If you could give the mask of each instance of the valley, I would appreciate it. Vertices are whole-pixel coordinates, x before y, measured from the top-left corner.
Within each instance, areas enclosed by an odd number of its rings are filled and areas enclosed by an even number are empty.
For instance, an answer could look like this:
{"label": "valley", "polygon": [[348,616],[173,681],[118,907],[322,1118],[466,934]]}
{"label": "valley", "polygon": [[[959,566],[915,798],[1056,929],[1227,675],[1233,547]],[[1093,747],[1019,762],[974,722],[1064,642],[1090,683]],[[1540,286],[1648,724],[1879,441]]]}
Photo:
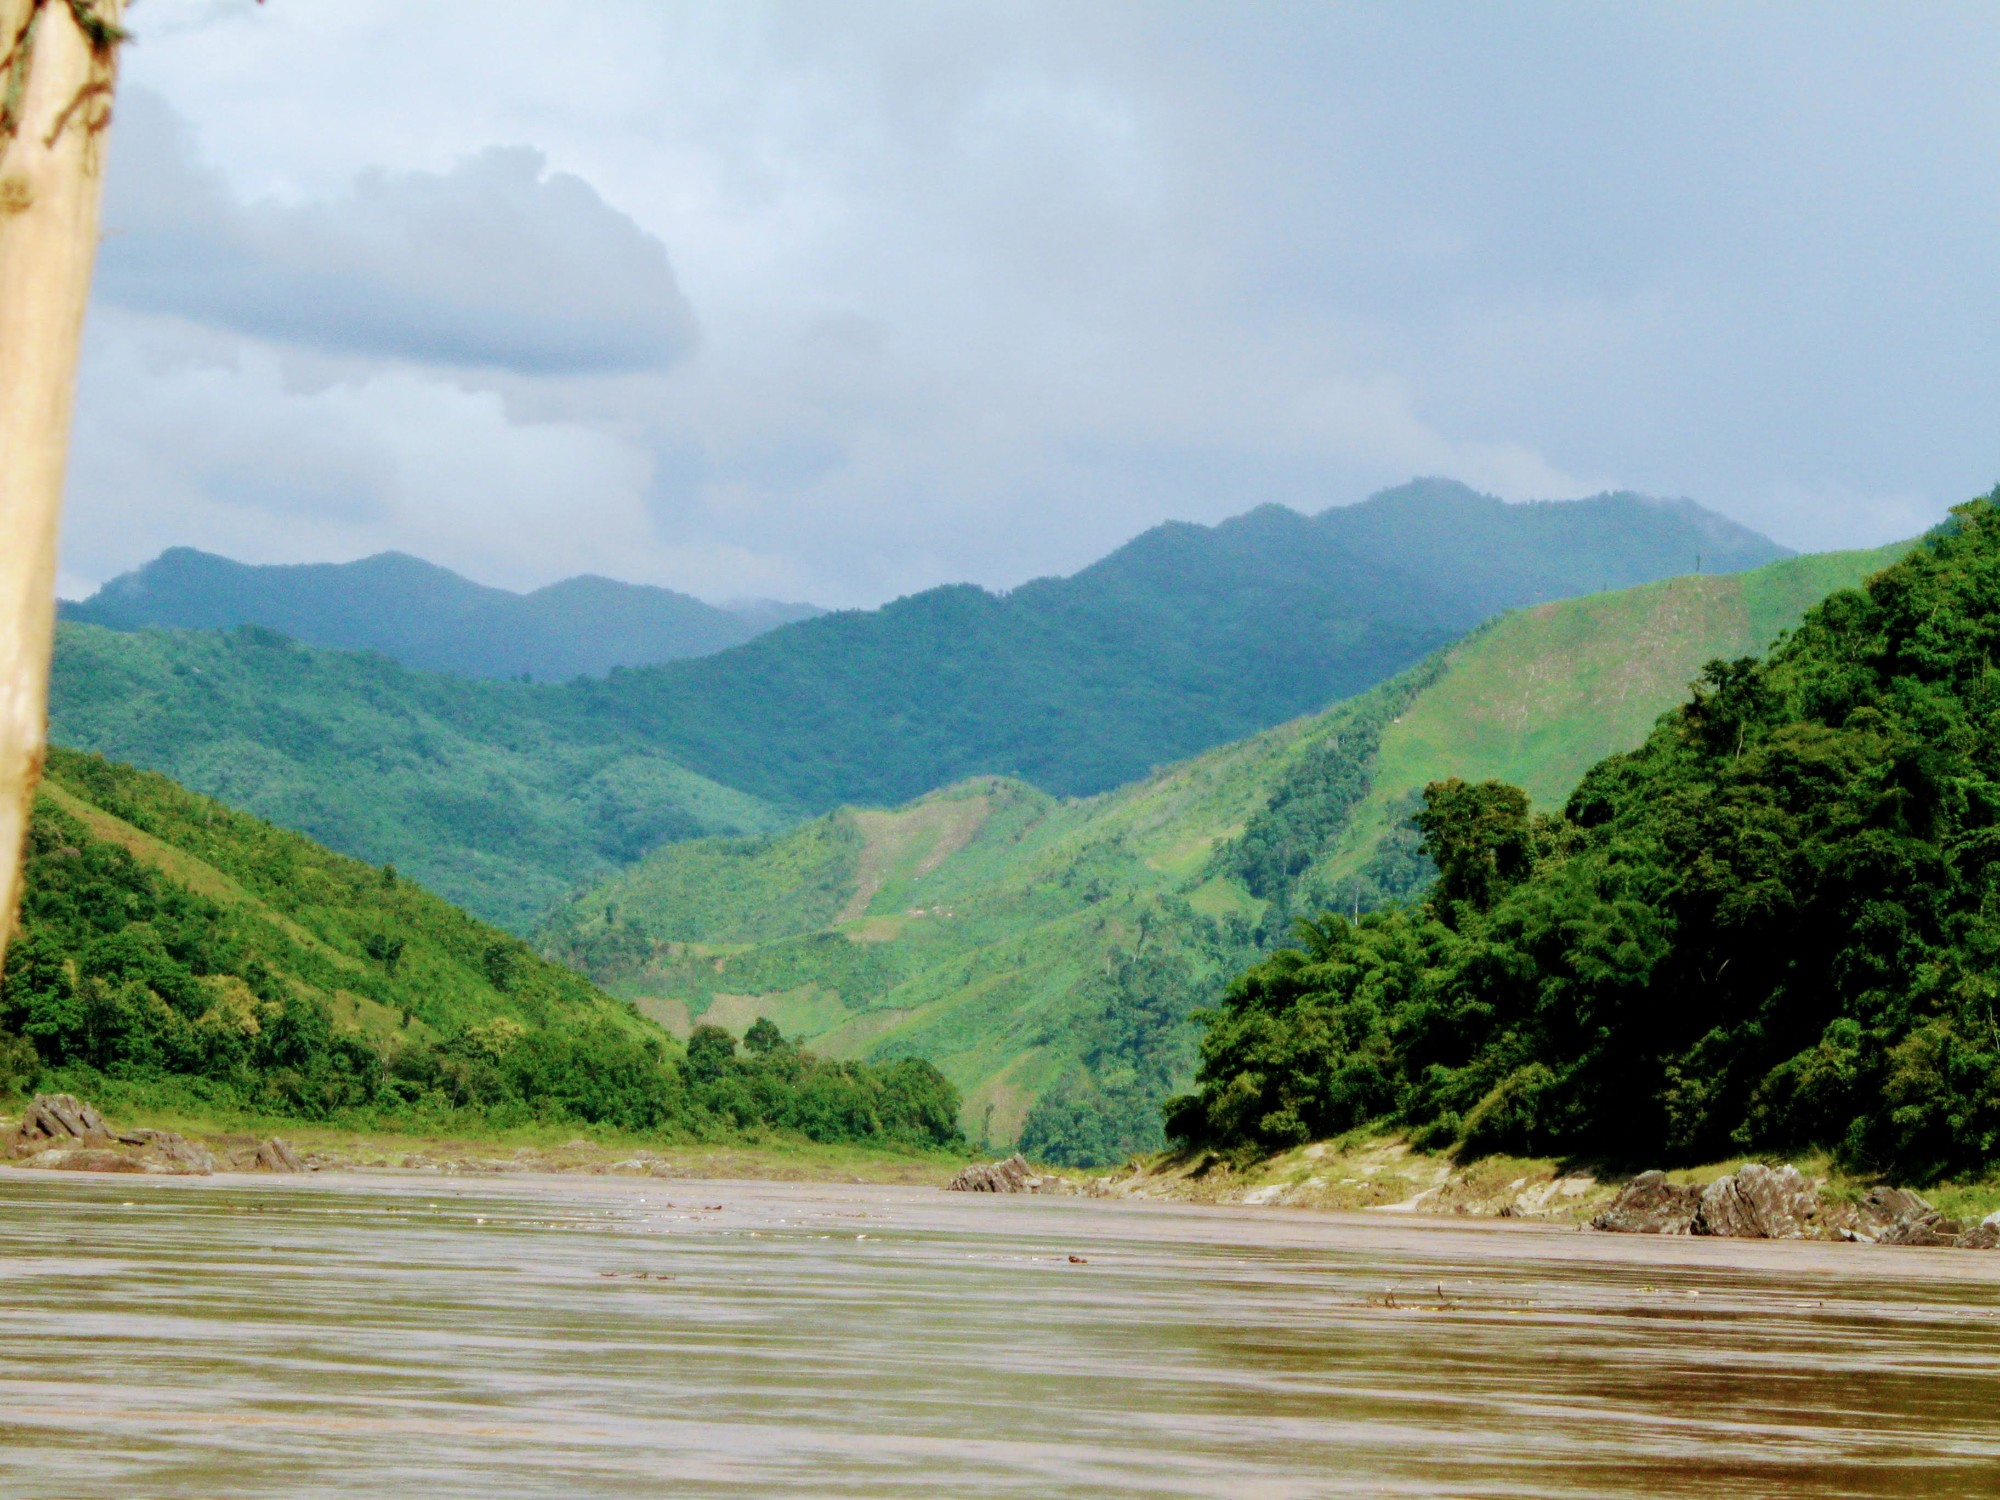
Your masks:
{"label": "valley", "polygon": [[540,934],[543,945],[677,1029],[705,1016],[737,1029],[762,1014],[835,1056],[930,1056],[965,1093],[968,1134],[1084,1166],[1160,1145],[1157,1108],[1194,1065],[1192,1012],[1263,947],[1288,938],[1292,914],[1404,898],[1429,879],[1407,819],[1425,783],[1443,775],[1521,780],[1543,806],[1558,806],[1590,763],[1641,738],[1656,717],[1680,701],[1704,660],[1756,652],[1832,589],[1852,586],[1900,555],[1892,549],[1792,559],[1729,577],[1695,576],[1513,612],[1362,697],[1193,759],[1098,798],[1058,799],[1004,778],[963,782],[890,812],[844,810],[774,839],[700,841],[668,848],[556,911]]}
{"label": "valley", "polygon": [[1996,10],[1959,6],[1026,5],[0,0],[0,1308],[0,1496],[231,1496],[252,1500],[937,1500],[1990,1499],[2000,1458],[2000,485],[1993,485]]}
{"label": "valley", "polygon": [[[260,622],[220,631],[65,624],[58,646],[53,722],[58,737],[160,769],[468,904],[682,1039],[704,1024],[740,1036],[761,1020],[825,1058],[882,1066],[917,1058],[938,1066],[962,1099],[957,1123],[974,1146],[1091,1168],[1162,1147],[1161,1105],[1193,1076],[1201,1008],[1312,911],[1362,912],[1413,898],[1434,876],[1410,819],[1427,783],[1451,776],[1512,781],[1553,810],[1593,762],[1640,739],[1709,660],[1758,652],[1821,598],[1884,567],[1903,549],[1792,558],[1531,602],[1595,572],[1641,576],[1697,543],[1709,562],[1745,562],[1758,547],[1697,510],[1628,498],[1510,508],[1428,481],[1314,519],[1268,509],[1216,528],[1160,527],[1076,578],[1034,585],[1002,602],[972,589],[902,601],[875,615],[824,615],[708,658],[552,687],[416,671],[383,657],[302,645]],[[1266,693],[1266,718],[1307,688],[1282,658],[1242,656],[1284,638],[1328,671],[1324,638],[1274,627],[1313,601],[1374,615],[1377,661],[1409,663],[1351,696],[1085,796],[1064,792],[1064,776],[963,775],[894,807],[851,805],[808,816],[833,788],[882,786],[991,757],[952,696],[973,689],[1028,734],[1040,692],[1065,703],[1031,738],[1062,757],[1174,743],[1176,706],[1217,701],[1172,658]],[[726,782],[689,769],[689,725],[728,726],[730,714],[662,706],[700,673],[772,720],[763,732],[738,715]],[[928,728],[847,689],[894,663],[895,678],[945,716]],[[1168,652],[1159,669],[1079,646],[1072,629],[1087,621]],[[1077,662],[1119,688],[1101,703],[1073,677]],[[1459,638],[1415,656],[1423,630]],[[1463,630],[1495,598],[1518,606]],[[349,587],[339,572],[312,575],[321,592]],[[873,767],[843,773],[844,743]],[[783,755],[754,749],[760,733],[784,742]],[[257,592],[232,573],[238,604]],[[815,709],[786,709],[808,687]]]}

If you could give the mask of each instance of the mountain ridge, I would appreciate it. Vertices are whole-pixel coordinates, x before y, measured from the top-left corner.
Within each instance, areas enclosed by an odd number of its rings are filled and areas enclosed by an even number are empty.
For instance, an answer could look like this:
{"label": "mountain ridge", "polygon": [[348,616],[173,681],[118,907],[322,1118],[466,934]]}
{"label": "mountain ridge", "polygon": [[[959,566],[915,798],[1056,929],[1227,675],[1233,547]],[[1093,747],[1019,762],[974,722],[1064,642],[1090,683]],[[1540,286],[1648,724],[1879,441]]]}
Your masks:
{"label": "mountain ridge", "polygon": [[276,629],[308,646],[377,651],[406,666],[478,677],[558,681],[727,649],[779,625],[819,614],[817,607],[760,600],[719,607],[671,590],[585,574],[521,593],[479,584],[441,566],[397,551],[379,553],[348,563],[246,564],[188,547],[176,547],[107,583],[88,599],[60,605],[62,618],[127,631],[141,628],[226,629],[248,624]]}
{"label": "mountain ridge", "polygon": [[796,821],[792,813],[699,776],[612,725],[567,722],[542,712],[549,689],[414,671],[376,654],[311,648],[258,625],[222,632],[151,629],[127,634],[77,622],[60,622],[51,677],[51,738],[142,766],[373,864],[390,862],[483,918],[520,932],[574,885],[609,874],[663,841],[706,833],[770,831]]}
{"label": "mountain ridge", "polygon": [[1093,795],[1175,761],[1357,693],[1416,662],[1498,609],[1690,572],[1702,545],[1719,572],[1776,560],[1787,550],[1695,505],[1616,494],[1575,501],[1506,503],[1450,481],[1420,481],[1314,517],[1272,505],[1208,526],[1172,522],[1150,529],[1072,576],[1032,580],[1002,595],[961,583],[902,597],[874,611],[842,611],[795,624],[718,654],[569,685],[564,691],[648,737],[689,768],[772,801],[822,811],[848,801],[893,804],[964,776],[1014,775],[1059,795]]}
{"label": "mountain ridge", "polygon": [[[372,862],[392,860],[482,916],[523,932],[571,888],[596,883],[662,844],[708,834],[764,834],[846,803],[891,807],[970,776],[1013,776],[1058,796],[1094,795],[1365,690],[1461,635],[1496,597],[1520,599],[1681,566],[1713,529],[1700,510],[1617,497],[1520,507],[1434,480],[1314,517],[1269,506],[1212,527],[1157,527],[1069,579],[1039,580],[1002,597],[967,583],[789,625],[709,657],[543,685],[469,679],[403,667],[384,656],[297,644],[272,627],[120,632],[70,619],[59,626],[50,719],[57,740],[151,767]],[[1781,548],[1745,532],[1729,562]]]}

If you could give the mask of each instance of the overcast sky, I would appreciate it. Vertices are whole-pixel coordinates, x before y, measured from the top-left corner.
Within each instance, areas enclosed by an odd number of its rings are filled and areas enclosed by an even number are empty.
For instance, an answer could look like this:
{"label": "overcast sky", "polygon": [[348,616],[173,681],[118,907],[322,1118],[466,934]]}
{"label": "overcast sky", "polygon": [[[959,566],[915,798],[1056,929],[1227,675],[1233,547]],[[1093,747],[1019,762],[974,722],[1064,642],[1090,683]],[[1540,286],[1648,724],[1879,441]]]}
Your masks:
{"label": "overcast sky", "polygon": [[1314,511],[1418,475],[1449,475],[1513,499],[1623,489],[1693,497],[1802,550],[1907,536],[2000,474],[2000,6],[1315,4],[664,3],[652,0],[142,0],[133,10],[74,450],[63,590],[72,596],[176,543],[257,561],[339,560],[397,547],[513,588],[589,570],[699,593],[862,604],[959,578],[1000,586],[1079,566],[1162,518],[1212,521],[1271,500]]}

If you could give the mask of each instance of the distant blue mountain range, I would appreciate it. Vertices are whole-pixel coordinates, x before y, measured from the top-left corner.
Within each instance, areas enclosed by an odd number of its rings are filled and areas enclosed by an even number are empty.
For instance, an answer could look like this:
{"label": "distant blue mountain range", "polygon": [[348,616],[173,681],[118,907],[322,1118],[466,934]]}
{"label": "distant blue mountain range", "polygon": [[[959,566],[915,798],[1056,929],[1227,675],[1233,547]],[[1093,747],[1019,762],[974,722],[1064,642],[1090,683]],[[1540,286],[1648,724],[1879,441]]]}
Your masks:
{"label": "distant blue mountain range", "polygon": [[670,590],[591,576],[576,577],[524,594],[477,584],[443,567],[392,551],[345,564],[250,565],[183,546],[111,581],[86,601],[61,605],[62,618],[127,630],[149,627],[222,629],[250,623],[272,628],[306,644],[379,652],[407,666],[473,677],[555,681],[712,653],[750,640],[775,626],[819,615],[818,607],[761,601],[719,607]]}

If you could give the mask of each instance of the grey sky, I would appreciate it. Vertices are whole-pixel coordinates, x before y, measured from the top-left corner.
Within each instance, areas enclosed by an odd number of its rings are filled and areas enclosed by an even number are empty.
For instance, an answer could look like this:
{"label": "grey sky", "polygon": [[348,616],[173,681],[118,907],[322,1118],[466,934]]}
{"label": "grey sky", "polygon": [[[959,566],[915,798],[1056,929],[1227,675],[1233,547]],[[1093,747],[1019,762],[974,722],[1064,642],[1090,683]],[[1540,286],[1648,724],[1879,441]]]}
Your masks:
{"label": "grey sky", "polygon": [[1271,499],[1313,510],[1419,474],[1447,474],[1517,499],[1625,487],[1694,497],[1804,549],[1908,535],[1999,477],[2000,8],[1983,6],[830,4],[328,0],[145,0],[137,7],[80,411],[64,584],[72,593],[178,542],[255,560],[338,559],[396,546],[514,587],[590,570],[692,590],[864,603],[951,578],[1001,585],[1077,566],[1161,518],[1213,520]]}

